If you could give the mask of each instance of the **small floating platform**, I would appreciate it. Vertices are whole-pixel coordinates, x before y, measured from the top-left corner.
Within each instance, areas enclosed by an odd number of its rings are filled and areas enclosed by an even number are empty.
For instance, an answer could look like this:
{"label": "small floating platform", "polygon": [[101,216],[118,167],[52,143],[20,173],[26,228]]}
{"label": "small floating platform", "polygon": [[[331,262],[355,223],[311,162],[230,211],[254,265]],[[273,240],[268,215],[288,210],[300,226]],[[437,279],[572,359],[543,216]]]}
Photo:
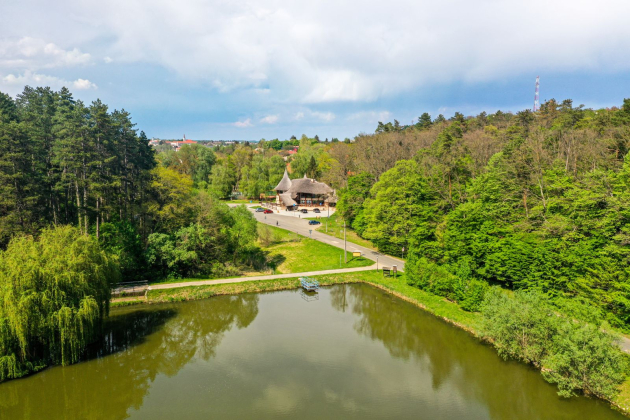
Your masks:
{"label": "small floating platform", "polygon": [[319,287],[319,282],[313,279],[306,277],[301,277],[300,279],[299,277],[301,287],[306,291],[318,291]]}

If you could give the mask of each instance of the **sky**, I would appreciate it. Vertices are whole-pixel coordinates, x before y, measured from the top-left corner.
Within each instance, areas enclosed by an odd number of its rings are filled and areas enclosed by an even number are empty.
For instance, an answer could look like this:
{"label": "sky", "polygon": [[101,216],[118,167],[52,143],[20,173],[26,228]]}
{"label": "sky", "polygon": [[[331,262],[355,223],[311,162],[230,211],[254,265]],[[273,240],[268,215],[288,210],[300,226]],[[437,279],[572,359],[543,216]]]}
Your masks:
{"label": "sky", "polygon": [[574,104],[594,108],[617,106],[630,94],[630,1],[626,0],[443,0],[439,1],[249,0],[97,0],[1,0],[0,5],[0,91],[15,96],[26,86],[68,87],[77,99],[90,103],[98,97],[112,108],[129,110],[136,125],[150,137],[169,138],[257,140],[316,134],[321,138],[342,138],[373,132],[378,122],[396,119],[407,125],[424,113],[449,117],[457,111],[469,116],[499,110],[515,112],[533,106],[535,77],[540,75],[540,100],[573,98]]}

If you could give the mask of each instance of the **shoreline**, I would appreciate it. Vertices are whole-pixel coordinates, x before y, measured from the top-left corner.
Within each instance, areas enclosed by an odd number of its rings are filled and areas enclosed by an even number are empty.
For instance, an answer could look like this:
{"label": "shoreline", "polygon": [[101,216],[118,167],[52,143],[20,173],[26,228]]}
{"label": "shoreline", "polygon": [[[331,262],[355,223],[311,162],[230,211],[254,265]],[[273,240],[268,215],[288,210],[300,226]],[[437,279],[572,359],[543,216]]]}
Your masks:
{"label": "shoreline", "polygon": [[[481,337],[476,327],[480,314],[464,311],[455,303],[408,285],[403,281],[404,277],[392,278],[383,276],[380,272],[372,271],[359,271],[316,276],[321,286],[330,286],[338,284],[364,283],[381,290],[414,305],[449,324],[470,334],[481,342],[490,343]],[[257,293],[297,289],[301,286],[297,277],[266,280],[254,280],[198,286],[191,285],[168,289],[157,289],[148,291],[146,298],[125,298],[112,300],[111,309],[129,306],[178,302],[205,299],[221,295],[232,295],[246,293]],[[617,411],[630,418],[630,407],[624,406],[620,402],[594,395],[584,395],[590,398],[596,398],[610,404],[611,408]],[[630,388],[630,384],[624,382],[623,389]],[[536,370],[541,371],[539,367],[533,366]]]}

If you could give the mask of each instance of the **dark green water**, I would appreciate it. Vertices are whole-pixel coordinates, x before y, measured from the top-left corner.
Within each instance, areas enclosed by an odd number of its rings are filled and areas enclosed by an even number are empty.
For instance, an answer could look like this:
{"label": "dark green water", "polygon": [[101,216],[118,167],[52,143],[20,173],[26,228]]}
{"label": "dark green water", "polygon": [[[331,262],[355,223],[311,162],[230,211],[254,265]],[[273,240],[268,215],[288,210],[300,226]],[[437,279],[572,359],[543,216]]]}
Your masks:
{"label": "dark green water", "polygon": [[33,376],[0,385],[0,419],[297,419],[528,419],[624,419],[605,403],[587,398],[560,399],[552,386],[545,383],[537,372],[519,364],[502,361],[491,348],[481,344],[467,334],[427,314],[413,306],[365,285],[346,285],[322,290],[317,301],[306,302],[297,291],[218,297],[202,301],[113,311],[107,339],[91,351],[90,360],[73,366],[52,368]]}

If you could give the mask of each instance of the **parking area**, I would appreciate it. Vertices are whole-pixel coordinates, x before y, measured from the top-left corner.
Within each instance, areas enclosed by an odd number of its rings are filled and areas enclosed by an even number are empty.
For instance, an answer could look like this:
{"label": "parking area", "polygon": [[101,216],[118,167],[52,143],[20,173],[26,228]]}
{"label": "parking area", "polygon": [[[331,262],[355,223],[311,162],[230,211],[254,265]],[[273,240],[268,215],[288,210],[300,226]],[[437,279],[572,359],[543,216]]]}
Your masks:
{"label": "parking area", "polygon": [[[273,213],[275,215],[288,217],[303,218],[325,218],[331,216],[335,213],[336,209],[333,207],[329,209],[325,207],[299,207],[298,210],[289,210],[275,209],[269,206],[269,208]],[[264,202],[261,207],[267,209]],[[319,209],[319,213],[314,210]],[[307,212],[303,212],[304,209]],[[255,205],[259,206],[260,204]]]}

